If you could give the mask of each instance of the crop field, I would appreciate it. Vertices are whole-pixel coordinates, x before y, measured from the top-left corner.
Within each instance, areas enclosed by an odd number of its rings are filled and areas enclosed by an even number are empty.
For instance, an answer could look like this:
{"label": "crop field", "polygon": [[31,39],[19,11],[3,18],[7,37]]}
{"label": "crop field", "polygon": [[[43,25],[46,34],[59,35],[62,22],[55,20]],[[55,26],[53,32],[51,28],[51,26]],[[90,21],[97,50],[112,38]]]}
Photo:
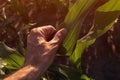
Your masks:
{"label": "crop field", "polygon": [[66,28],[68,32],[68,33],[65,39],[62,43],[57,52],[54,60],[52,64],[43,75],[38,78],[38,80],[120,80],[120,0],[0,0],[0,80],[4,78],[14,72],[23,67],[25,58],[27,43],[27,37],[30,32],[31,29],[47,25],[51,25],[55,27],[57,31],[62,28]]}

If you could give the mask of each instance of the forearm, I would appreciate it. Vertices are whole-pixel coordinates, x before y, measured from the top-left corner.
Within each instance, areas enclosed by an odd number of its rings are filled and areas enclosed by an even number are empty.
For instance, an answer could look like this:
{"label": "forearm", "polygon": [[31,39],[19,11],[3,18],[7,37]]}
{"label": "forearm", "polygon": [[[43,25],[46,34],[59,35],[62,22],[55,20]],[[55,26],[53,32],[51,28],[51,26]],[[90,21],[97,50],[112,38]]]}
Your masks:
{"label": "forearm", "polygon": [[[43,59],[42,57],[38,58],[36,56],[35,60],[36,58],[35,62],[32,62],[33,59],[31,57],[31,61],[25,62],[25,66],[11,75],[4,79],[2,80],[35,80],[43,74],[48,68],[52,62],[54,57],[54,55],[41,55],[45,58]],[[48,54],[47,50],[44,54]],[[34,52],[37,53],[39,52]]]}
{"label": "forearm", "polygon": [[42,73],[43,75],[43,70],[42,69],[40,70],[37,68],[30,65],[28,66],[26,66],[16,72],[3,80],[36,80],[36,78],[38,78]]}

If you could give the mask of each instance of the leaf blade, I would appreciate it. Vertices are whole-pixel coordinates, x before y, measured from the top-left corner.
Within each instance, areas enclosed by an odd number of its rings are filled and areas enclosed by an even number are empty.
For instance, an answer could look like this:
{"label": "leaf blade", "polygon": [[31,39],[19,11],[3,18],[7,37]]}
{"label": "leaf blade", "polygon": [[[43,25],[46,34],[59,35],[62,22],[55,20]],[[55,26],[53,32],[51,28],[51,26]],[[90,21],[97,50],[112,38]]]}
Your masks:
{"label": "leaf blade", "polygon": [[[95,19],[93,26],[87,35],[77,41],[77,44],[72,56],[71,57],[71,61],[76,64],[80,66],[80,62],[81,56],[85,48],[86,48],[95,42],[96,38],[100,37],[102,35],[110,29],[115,22],[115,21],[118,17],[120,14],[120,9],[119,4],[117,4],[117,5],[113,7],[113,6],[115,3],[120,3],[120,1],[118,0],[110,0],[109,2],[98,8],[96,12]],[[112,6],[113,8],[111,9]],[[83,47],[82,49],[80,48]]]}

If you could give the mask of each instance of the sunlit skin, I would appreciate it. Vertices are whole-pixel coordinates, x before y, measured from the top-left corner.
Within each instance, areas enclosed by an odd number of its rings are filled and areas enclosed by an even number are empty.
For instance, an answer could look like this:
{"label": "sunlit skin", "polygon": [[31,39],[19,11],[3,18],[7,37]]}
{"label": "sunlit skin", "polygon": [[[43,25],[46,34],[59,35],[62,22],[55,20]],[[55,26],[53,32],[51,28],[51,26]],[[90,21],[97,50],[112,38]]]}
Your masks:
{"label": "sunlit skin", "polygon": [[[45,26],[32,29],[30,33],[27,38],[27,54],[26,52],[24,67],[19,70],[6,78],[3,80],[35,80],[39,77],[46,71],[53,61],[55,56],[55,54],[60,44],[61,44],[65,37],[67,33],[66,29],[64,29],[64,28],[56,32],[56,30],[53,26],[47,25],[49,26]],[[51,35],[54,38],[50,39]],[[53,35],[54,34],[56,35]]]}

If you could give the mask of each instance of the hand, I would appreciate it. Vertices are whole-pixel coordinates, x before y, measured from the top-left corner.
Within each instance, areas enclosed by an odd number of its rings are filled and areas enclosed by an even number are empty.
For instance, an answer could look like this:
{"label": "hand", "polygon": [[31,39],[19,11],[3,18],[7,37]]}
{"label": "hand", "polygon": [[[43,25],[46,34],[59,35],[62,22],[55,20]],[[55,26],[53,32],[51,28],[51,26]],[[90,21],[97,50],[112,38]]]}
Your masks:
{"label": "hand", "polygon": [[[43,74],[50,65],[52,62],[55,56],[55,54],[59,46],[64,39],[66,35],[67,31],[64,28],[60,30],[57,33],[55,28],[51,26],[43,26],[45,27],[40,27],[32,29],[29,35],[28,34],[27,43],[27,52],[25,58],[25,66],[19,70],[17,71],[13,74],[5,78],[4,80],[36,80],[37,78],[38,77]],[[51,40],[50,37],[54,35],[52,34],[55,34],[53,38]]]}
{"label": "hand", "polygon": [[[27,43],[27,53],[25,58],[26,62],[25,60],[25,65],[31,65],[41,70],[41,67],[43,71],[44,70],[43,72],[49,67],[53,60],[55,56],[55,54],[59,46],[64,39],[66,35],[67,32],[65,28],[64,30],[64,28],[60,30],[56,33],[56,29],[52,26],[49,25],[49,26],[40,27],[32,29],[29,35],[28,34]],[[53,37],[53,34],[55,34],[53,38],[50,40],[49,40],[52,35]]]}

